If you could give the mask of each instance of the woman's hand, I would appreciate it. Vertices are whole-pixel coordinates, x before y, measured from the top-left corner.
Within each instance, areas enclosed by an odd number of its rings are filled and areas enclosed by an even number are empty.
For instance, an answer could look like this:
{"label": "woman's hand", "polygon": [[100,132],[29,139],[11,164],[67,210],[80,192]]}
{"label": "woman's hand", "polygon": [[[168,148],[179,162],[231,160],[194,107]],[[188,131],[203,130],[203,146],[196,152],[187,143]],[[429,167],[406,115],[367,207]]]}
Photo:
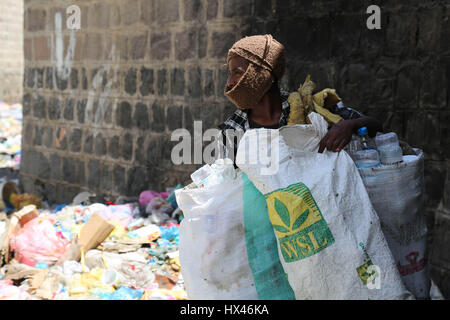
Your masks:
{"label": "woman's hand", "polygon": [[336,152],[340,152],[351,140],[355,127],[355,122],[352,120],[342,120],[331,127],[327,133],[320,142],[319,151],[317,152],[322,153],[325,148],[330,151]]}

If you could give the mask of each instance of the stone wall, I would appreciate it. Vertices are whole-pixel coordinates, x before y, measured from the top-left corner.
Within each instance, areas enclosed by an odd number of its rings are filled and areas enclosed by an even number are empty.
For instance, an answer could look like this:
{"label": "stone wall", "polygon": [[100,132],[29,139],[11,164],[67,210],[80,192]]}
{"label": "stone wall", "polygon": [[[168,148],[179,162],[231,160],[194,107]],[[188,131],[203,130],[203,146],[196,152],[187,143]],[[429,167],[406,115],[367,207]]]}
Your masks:
{"label": "stone wall", "polygon": [[[285,45],[287,50],[288,68],[284,81],[287,87],[292,91],[309,73],[321,87],[335,87],[346,104],[382,121],[385,131],[393,131],[412,146],[423,149],[425,153],[425,165],[426,211],[429,233],[428,244],[431,273],[446,297],[450,299],[450,252],[448,248],[450,241],[450,129],[449,125],[450,115],[450,45],[448,39],[450,32],[450,4],[446,1],[278,1],[272,2],[272,11],[263,5],[253,7],[254,16],[247,20],[250,34],[271,33]],[[381,7],[381,30],[369,30],[366,26],[366,7],[375,3]],[[261,5],[272,1],[255,1]]]}
{"label": "stone wall", "polygon": [[[336,88],[346,104],[381,120],[386,130],[394,131],[411,145],[425,150],[426,208],[430,231],[430,258],[433,276],[446,296],[450,297],[450,256],[446,245],[450,240],[450,167],[449,108],[450,48],[448,40],[450,7],[447,1],[370,1],[218,0],[125,0],[94,1],[35,0],[25,1],[24,46],[25,56],[23,157],[21,171],[21,185],[25,190],[38,193],[51,202],[67,202],[82,189],[110,195],[136,195],[145,188],[162,190],[179,182],[186,183],[194,166],[173,166],[170,160],[171,147],[170,133],[181,126],[192,130],[194,120],[203,120],[203,130],[219,125],[235,108],[222,96],[228,70],[223,67],[227,50],[233,42],[246,35],[269,33],[285,45],[288,65],[282,86],[293,91],[309,73],[319,86]],[[369,30],[366,26],[366,7],[375,3],[381,7],[381,30]],[[81,8],[81,30],[69,30],[66,26],[66,7],[75,3]]]}
{"label": "stone wall", "polygon": [[24,65],[23,52],[23,0],[2,0],[0,3],[0,101],[4,101],[11,104],[16,103],[20,103],[22,99],[22,85]]}
{"label": "stone wall", "polygon": [[225,53],[240,34],[240,29],[230,22],[237,19],[223,19],[222,4],[215,1],[85,1],[77,3],[81,10],[81,30],[66,29],[66,7],[73,3],[69,1],[43,1],[26,1],[25,22],[25,46],[26,68],[23,103],[24,107],[23,161],[21,170],[22,184],[26,190],[33,190],[45,196],[52,202],[69,201],[80,190],[86,189],[109,195],[136,195],[145,188],[161,189],[186,181],[193,166],[172,166],[170,159],[171,150],[170,131],[181,127],[192,129],[194,119],[203,120],[203,128],[215,127],[232,108],[223,97]]}

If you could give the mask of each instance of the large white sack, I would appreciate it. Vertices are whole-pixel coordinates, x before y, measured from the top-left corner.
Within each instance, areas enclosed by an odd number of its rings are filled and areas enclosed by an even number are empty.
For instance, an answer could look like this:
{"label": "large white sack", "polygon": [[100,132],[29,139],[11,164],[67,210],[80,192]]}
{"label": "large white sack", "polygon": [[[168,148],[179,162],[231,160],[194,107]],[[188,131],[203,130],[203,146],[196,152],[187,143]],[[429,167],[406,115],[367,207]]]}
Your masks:
{"label": "large white sack", "polygon": [[[322,154],[317,153],[320,140],[327,133],[327,124],[321,116],[313,112],[309,116],[312,124],[281,127],[278,135],[270,135],[278,130],[262,129],[247,130],[238,147],[237,164],[266,198],[269,210],[269,215],[278,239],[278,250],[283,267],[297,299],[401,299],[412,298],[411,294],[405,289],[384,236],[380,228],[379,220],[371,204],[361,178],[352,160],[345,152],[335,153],[326,151]],[[253,158],[255,149],[247,148],[256,142],[258,150],[266,150],[273,155],[278,155],[278,170],[276,174],[266,175],[274,168],[274,163],[263,163],[245,160],[250,153]]]}
{"label": "large white sack", "polygon": [[429,298],[431,282],[428,272],[428,266],[426,258],[427,227],[424,206],[424,167],[424,156],[421,150],[415,149],[416,155],[408,155],[403,157],[404,161],[398,164],[371,168],[360,168],[359,170],[372,204],[380,219],[381,226],[398,268],[406,287],[417,298]]}
{"label": "large white sack", "polygon": [[243,181],[240,172],[234,180],[225,180],[222,184],[195,189],[180,189],[175,191],[178,206],[183,211],[184,217],[180,224],[180,231],[179,244],[181,271],[185,284],[188,299],[209,300],[207,299],[218,300],[222,299],[231,300],[251,300],[258,299],[258,297],[248,259],[243,216]]}

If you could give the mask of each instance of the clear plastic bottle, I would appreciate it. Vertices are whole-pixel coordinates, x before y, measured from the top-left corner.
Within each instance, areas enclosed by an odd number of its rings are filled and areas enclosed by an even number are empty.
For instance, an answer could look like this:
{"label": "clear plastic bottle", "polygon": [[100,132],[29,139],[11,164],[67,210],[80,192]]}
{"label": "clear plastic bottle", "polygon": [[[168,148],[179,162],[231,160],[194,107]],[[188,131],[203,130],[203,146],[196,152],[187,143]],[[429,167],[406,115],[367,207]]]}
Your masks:
{"label": "clear plastic bottle", "polygon": [[364,150],[375,149],[376,151],[376,146],[374,140],[369,137],[367,127],[363,126],[365,127],[362,127],[357,130],[357,135],[358,133],[361,149]]}
{"label": "clear plastic bottle", "polygon": [[229,159],[218,159],[211,165],[207,164],[190,175],[195,185],[199,188],[221,184],[225,180],[231,179],[235,179],[236,173],[234,168],[233,161]]}
{"label": "clear plastic bottle", "polygon": [[199,188],[204,187],[204,181],[212,172],[211,166],[208,164],[207,164],[202,167],[198,169],[194,172],[191,174],[191,178],[194,184]]}
{"label": "clear plastic bottle", "polygon": [[376,144],[378,150],[380,154],[381,163],[385,165],[389,165],[398,163],[402,161],[402,150],[399,144],[398,138],[395,132],[391,132],[386,134],[378,135],[375,139]]}
{"label": "clear plastic bottle", "polygon": [[370,168],[375,167],[380,165],[380,160],[378,152],[374,149],[368,149],[364,150],[360,150],[354,153],[354,161],[357,167],[360,168]]}

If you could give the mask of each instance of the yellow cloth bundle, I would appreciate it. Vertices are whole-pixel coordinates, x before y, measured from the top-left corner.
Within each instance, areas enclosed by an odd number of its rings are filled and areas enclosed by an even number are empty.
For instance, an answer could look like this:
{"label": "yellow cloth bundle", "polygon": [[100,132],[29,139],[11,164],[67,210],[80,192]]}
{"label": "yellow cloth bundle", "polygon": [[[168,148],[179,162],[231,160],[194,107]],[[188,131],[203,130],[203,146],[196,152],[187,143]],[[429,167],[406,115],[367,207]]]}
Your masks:
{"label": "yellow cloth bundle", "polygon": [[310,75],[308,75],[305,81],[296,92],[291,93],[288,98],[288,101],[290,105],[290,114],[288,120],[288,125],[303,124],[309,124],[311,123],[308,116],[311,112],[316,112],[322,115],[329,124],[337,124],[342,118],[338,115],[334,114],[327,109],[336,104],[341,100],[334,89],[327,88],[314,94],[316,87],[315,83],[310,79]]}

